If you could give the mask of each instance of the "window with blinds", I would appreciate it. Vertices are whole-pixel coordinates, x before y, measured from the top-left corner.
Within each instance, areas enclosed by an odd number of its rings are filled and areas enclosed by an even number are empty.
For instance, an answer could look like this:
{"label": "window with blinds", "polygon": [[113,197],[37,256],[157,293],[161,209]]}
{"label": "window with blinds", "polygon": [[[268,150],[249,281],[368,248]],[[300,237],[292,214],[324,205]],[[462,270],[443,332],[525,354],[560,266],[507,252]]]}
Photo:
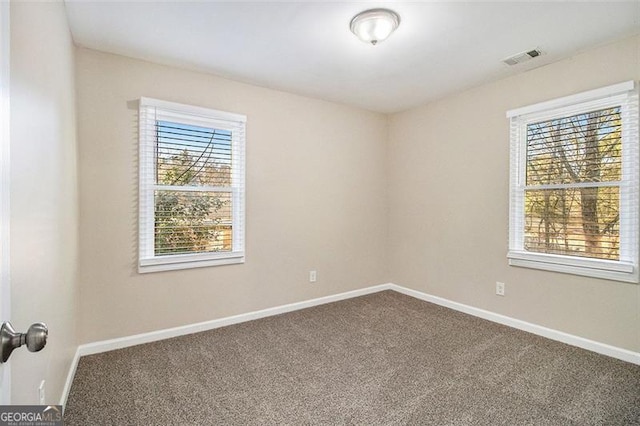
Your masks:
{"label": "window with blinds", "polygon": [[638,281],[638,97],[634,82],[628,82],[508,112],[511,122],[511,180],[509,264],[632,282]]}
{"label": "window with blinds", "polygon": [[142,97],[140,104],[140,247],[139,272],[148,272],[244,262],[244,170],[245,116],[151,99]]}

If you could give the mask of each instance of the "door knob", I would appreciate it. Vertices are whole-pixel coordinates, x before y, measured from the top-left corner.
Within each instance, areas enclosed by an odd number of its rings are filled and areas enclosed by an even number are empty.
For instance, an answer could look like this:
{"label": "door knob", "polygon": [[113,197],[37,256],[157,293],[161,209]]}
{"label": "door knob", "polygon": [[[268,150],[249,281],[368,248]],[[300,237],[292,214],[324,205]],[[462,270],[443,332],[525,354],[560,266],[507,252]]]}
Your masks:
{"label": "door knob", "polygon": [[25,344],[30,352],[36,352],[41,350],[46,344],[48,333],[47,325],[41,322],[32,324],[26,333],[19,333],[14,330],[10,322],[3,322],[0,331],[0,355],[1,363],[7,362],[13,350]]}

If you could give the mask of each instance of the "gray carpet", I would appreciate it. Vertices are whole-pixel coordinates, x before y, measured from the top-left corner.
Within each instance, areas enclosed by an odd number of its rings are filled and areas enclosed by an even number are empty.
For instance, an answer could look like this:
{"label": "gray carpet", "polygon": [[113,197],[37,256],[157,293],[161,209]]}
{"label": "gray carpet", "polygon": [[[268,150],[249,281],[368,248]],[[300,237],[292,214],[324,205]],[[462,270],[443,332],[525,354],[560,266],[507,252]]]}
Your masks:
{"label": "gray carpet", "polygon": [[390,291],[375,294],[200,333],[81,358],[65,412],[64,425],[283,425],[316,424],[361,425],[640,425],[640,367],[502,326]]}

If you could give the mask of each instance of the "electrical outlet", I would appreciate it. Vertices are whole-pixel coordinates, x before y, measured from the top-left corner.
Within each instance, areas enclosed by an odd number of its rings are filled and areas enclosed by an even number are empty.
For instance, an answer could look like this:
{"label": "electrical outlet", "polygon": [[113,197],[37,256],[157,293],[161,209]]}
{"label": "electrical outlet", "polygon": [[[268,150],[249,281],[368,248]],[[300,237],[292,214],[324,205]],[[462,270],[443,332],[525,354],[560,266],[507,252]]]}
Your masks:
{"label": "electrical outlet", "polygon": [[45,380],[43,379],[40,383],[38,390],[39,403],[40,405],[44,405],[45,403]]}
{"label": "electrical outlet", "polygon": [[500,282],[496,282],[496,295],[503,296],[505,296],[505,283]]}
{"label": "electrical outlet", "polygon": [[317,271],[313,270],[309,272],[309,282],[314,283],[317,281]]}

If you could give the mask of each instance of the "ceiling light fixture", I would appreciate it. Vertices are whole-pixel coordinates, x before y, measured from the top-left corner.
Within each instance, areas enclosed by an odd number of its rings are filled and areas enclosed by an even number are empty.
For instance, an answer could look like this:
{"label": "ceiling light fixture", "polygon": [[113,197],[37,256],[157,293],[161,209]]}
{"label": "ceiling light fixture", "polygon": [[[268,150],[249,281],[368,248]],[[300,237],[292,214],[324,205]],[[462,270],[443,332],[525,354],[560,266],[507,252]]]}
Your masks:
{"label": "ceiling light fixture", "polygon": [[395,12],[388,9],[371,9],[362,12],[353,17],[350,23],[350,29],[355,35],[363,41],[375,45],[389,37],[392,32],[397,29],[400,23],[400,16]]}

